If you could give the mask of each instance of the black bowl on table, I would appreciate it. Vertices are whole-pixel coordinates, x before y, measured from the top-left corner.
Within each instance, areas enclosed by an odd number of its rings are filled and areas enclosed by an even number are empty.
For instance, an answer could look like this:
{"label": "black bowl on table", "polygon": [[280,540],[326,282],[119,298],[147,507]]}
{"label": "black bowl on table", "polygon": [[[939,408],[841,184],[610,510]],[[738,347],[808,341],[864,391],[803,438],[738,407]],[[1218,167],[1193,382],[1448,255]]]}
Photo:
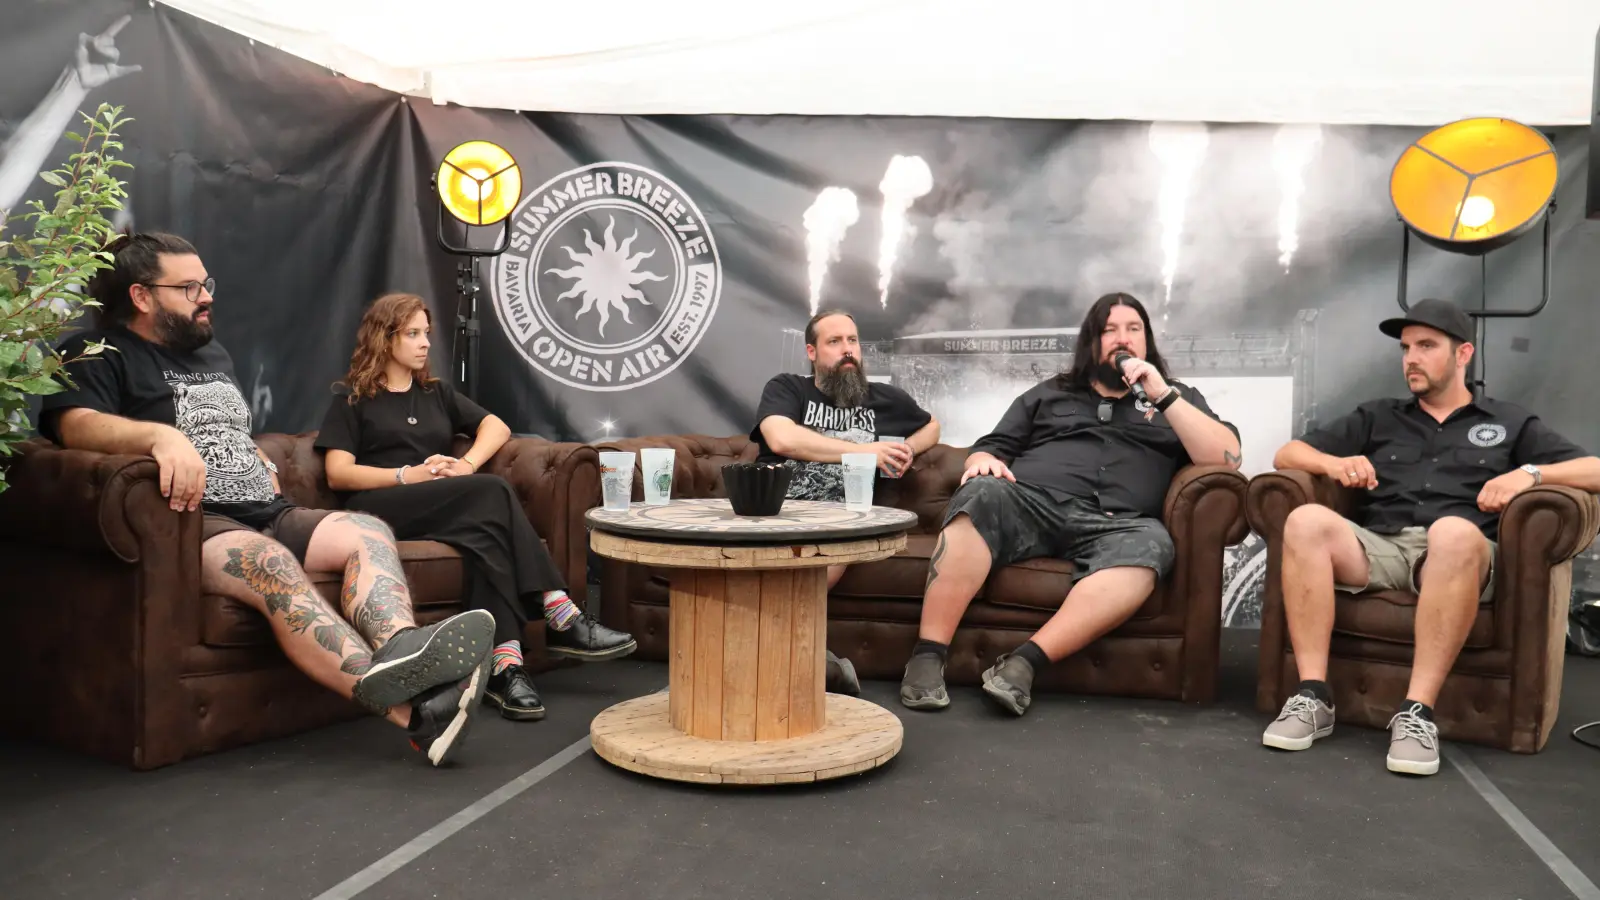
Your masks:
{"label": "black bowl on table", "polygon": [[739,516],[760,517],[779,515],[793,476],[792,468],[778,464],[736,463],[721,467],[723,482],[734,513]]}

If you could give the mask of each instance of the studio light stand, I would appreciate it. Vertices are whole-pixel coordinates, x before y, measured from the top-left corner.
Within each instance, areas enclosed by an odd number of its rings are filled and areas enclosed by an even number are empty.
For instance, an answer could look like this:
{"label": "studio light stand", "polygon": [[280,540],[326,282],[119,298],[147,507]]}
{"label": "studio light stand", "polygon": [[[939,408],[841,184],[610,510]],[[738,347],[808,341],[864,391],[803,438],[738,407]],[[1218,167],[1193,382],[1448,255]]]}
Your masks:
{"label": "studio light stand", "polygon": [[[480,260],[501,255],[509,246],[510,214],[521,195],[520,171],[510,153],[487,141],[471,141],[458,146],[445,156],[431,182],[438,200],[436,211],[436,243],[443,251],[457,257],[457,304],[452,356],[459,391],[471,398],[478,399],[481,326],[477,298],[481,291]],[[500,224],[500,233],[491,248],[480,248],[473,244],[473,229]],[[462,243],[453,243],[446,235],[445,212],[460,224],[463,235]]]}

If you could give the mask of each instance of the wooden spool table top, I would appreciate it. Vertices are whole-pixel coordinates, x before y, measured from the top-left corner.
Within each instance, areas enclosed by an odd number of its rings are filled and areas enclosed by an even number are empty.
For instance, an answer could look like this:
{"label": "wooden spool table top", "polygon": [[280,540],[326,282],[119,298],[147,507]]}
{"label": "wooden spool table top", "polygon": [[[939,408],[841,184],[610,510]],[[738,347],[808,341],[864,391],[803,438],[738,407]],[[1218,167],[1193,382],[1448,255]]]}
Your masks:
{"label": "wooden spool table top", "polygon": [[825,693],[826,566],[883,560],[902,549],[917,517],[908,511],[884,507],[856,511],[837,503],[788,500],[777,517],[735,516],[727,499],[681,499],[657,507],[635,502],[625,510],[590,509],[591,547],[605,557],[671,569],[669,692],[625,701],[604,711],[590,724],[594,752],[616,766],[660,778],[718,784],[765,784],[822,780],[863,772],[884,764],[898,753],[904,732],[896,715],[864,699]]}
{"label": "wooden spool table top", "polygon": [[798,568],[864,562],[887,558],[905,547],[905,532],[916,524],[916,515],[906,510],[877,506],[861,511],[846,509],[842,503],[788,500],[777,517],[744,517],[735,515],[726,499],[680,499],[657,507],[635,502],[625,510],[590,509],[585,516],[591,527],[591,547],[600,555],[624,561],[671,568],[728,569],[763,569]]}

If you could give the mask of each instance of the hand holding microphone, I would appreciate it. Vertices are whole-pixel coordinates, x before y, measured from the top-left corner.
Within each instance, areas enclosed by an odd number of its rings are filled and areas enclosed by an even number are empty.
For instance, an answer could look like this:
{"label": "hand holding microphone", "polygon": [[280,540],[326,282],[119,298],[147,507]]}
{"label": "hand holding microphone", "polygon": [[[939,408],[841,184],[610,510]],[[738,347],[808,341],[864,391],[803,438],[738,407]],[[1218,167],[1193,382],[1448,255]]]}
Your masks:
{"label": "hand holding microphone", "polygon": [[1113,365],[1123,376],[1124,380],[1138,399],[1148,405],[1151,401],[1150,395],[1152,391],[1157,397],[1164,395],[1169,388],[1155,367],[1146,361],[1139,359],[1124,351],[1118,351],[1113,357]]}

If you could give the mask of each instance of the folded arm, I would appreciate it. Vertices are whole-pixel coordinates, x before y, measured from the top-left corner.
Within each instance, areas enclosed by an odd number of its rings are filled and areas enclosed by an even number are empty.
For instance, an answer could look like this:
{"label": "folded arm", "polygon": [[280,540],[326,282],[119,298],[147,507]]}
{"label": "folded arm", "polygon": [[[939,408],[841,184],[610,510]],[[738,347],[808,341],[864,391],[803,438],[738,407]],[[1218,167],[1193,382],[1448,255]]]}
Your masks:
{"label": "folded arm", "polygon": [[[331,490],[349,492],[370,490],[396,486],[403,483],[414,483],[433,480],[435,476],[426,465],[422,463],[397,469],[358,465],[353,454],[345,450],[326,449],[324,459],[325,475]],[[398,481],[397,473],[402,473]]]}
{"label": "folded arm", "polygon": [[496,416],[490,414],[481,421],[476,432],[474,444],[461,459],[468,464],[473,472],[479,470],[511,438],[511,431],[508,425]]}

